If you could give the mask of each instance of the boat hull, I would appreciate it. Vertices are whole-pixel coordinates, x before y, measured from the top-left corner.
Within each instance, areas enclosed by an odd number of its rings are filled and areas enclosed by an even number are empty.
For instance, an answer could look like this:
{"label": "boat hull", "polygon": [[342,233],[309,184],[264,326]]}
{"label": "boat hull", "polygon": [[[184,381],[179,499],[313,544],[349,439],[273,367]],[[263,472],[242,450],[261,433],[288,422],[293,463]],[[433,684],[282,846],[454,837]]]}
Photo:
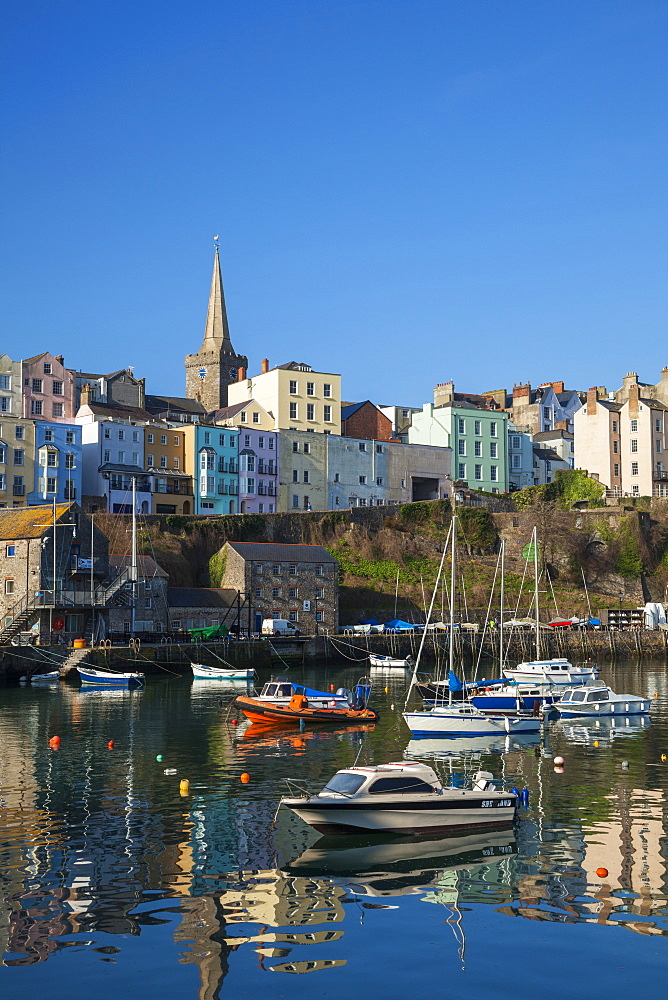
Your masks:
{"label": "boat hull", "polygon": [[253,722],[285,724],[287,722],[325,723],[343,725],[356,722],[375,722],[378,718],[377,713],[370,709],[314,708],[291,709],[289,705],[274,704],[243,696],[237,696],[235,703],[245,716]]}
{"label": "boat hull", "polygon": [[461,804],[455,800],[446,800],[441,802],[427,801],[419,805],[414,802],[402,806],[397,803],[374,803],[372,807],[367,803],[325,803],[313,804],[297,800],[283,799],[283,803],[300,817],[306,823],[322,833],[341,834],[361,831],[383,833],[423,834],[441,831],[459,831],[484,828],[489,829],[512,826],[516,810],[516,797],[512,794],[496,799],[481,794],[479,799]]}
{"label": "boat hull", "polygon": [[466,715],[437,711],[423,711],[425,712],[404,713],[404,719],[413,736],[480,736],[492,734],[539,733],[543,723],[539,717],[515,718],[509,715],[497,716],[484,714]]}
{"label": "boat hull", "polygon": [[57,670],[43,674],[37,674],[30,677],[30,683],[35,686],[57,684],[60,679],[60,672]]}
{"label": "boat hull", "polygon": [[371,654],[369,657],[370,667],[380,669],[408,669],[413,665],[411,660],[410,663],[407,658],[394,658],[387,656],[377,655]]}
{"label": "boat hull", "polygon": [[144,680],[144,675],[140,673],[124,674],[113,674],[109,672],[88,670],[77,666],[78,672],[83,686],[89,687],[124,688],[139,687],[143,686]]}
{"label": "boat hull", "polygon": [[505,677],[518,683],[541,684],[564,686],[579,686],[598,677],[598,669],[594,666],[574,666],[568,661],[562,658],[557,659],[529,661],[519,664],[513,668],[506,668],[502,671]]}
{"label": "boat hull", "polygon": [[605,703],[606,702],[581,705],[574,704],[566,705],[560,702],[555,707],[562,718],[572,718],[583,717],[587,718],[598,717],[611,717],[649,714],[651,702],[645,699],[628,698],[629,699]]}
{"label": "boat hull", "polygon": [[200,664],[191,664],[194,680],[221,680],[225,681],[242,680],[251,680],[254,675],[254,669],[244,669],[240,670],[210,667]]}

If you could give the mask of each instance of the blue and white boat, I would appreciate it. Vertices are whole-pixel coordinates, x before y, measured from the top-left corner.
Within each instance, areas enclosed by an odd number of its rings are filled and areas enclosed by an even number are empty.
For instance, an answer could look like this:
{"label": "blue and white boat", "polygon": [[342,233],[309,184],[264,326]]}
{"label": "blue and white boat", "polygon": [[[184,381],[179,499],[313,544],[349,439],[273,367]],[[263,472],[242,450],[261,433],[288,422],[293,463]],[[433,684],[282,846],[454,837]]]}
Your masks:
{"label": "blue and white boat", "polygon": [[145,675],[139,672],[119,672],[77,665],[77,669],[83,686],[123,688],[140,687],[144,685]]}
{"label": "blue and white boat", "polygon": [[605,685],[594,685],[574,688],[566,690],[555,708],[562,718],[572,718],[586,716],[622,716],[641,715],[649,712],[651,703],[649,699],[634,695],[624,694],[617,694]]}
{"label": "blue and white boat", "polygon": [[553,705],[561,699],[561,692],[553,690],[547,690],[541,686],[511,683],[507,684],[492,686],[478,692],[470,698],[471,704],[484,711],[514,711],[518,708],[525,711],[534,711],[537,705],[539,709],[546,705]]}

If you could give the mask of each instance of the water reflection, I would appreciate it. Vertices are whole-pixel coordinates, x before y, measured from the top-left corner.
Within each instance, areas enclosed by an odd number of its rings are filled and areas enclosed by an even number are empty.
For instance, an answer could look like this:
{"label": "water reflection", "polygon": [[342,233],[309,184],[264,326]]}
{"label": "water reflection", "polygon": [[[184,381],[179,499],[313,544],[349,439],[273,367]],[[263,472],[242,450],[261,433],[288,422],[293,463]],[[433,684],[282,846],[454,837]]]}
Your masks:
{"label": "water reflection", "polygon": [[[180,964],[197,966],[201,1000],[215,1000],[227,976],[250,975],[247,956],[252,957],[254,974],[328,971],[343,977],[361,952],[382,968],[381,943],[359,917],[382,920],[383,906],[426,936],[433,935],[434,909],[421,903],[440,904],[461,951],[463,929],[478,926],[480,910],[517,918],[520,947],[536,922],[621,925],[644,936],[668,934],[665,832],[668,774],[668,690],[662,673],[642,683],[659,693],[651,727],[642,720],[579,720],[550,727],[549,743],[537,736],[410,741],[387,692],[379,725],[332,730],[230,725],[226,707],[236,691],[172,681],[148,686],[141,692],[73,689],[4,691],[0,716],[0,943],[8,969],[43,965],[58,951],[75,978],[84,952],[125,968],[132,942],[148,934],[170,963],[176,942]],[[530,791],[530,802],[513,831],[486,832],[441,840],[320,838],[294,816],[275,813],[285,775],[302,776],[322,785],[337,770],[355,761],[377,763],[404,755],[428,759],[458,780],[471,763]],[[557,774],[551,758],[558,752],[567,762]],[[61,750],[49,750],[49,738],[60,734]],[[190,793],[180,794],[181,778],[190,780]],[[436,963],[431,986],[441,981]]]}

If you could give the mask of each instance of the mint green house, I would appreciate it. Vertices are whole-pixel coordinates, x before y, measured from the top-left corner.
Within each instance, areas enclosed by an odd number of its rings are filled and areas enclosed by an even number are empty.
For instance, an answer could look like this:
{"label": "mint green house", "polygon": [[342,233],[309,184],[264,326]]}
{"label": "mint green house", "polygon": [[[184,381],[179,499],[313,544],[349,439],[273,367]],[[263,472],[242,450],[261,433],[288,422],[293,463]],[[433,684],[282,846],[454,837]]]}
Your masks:
{"label": "mint green house", "polygon": [[452,480],[465,480],[470,488],[501,494],[508,492],[507,428],[508,414],[504,411],[480,408],[466,402],[449,402],[443,405],[425,404],[422,410],[414,413],[408,435],[409,443],[452,448]]}

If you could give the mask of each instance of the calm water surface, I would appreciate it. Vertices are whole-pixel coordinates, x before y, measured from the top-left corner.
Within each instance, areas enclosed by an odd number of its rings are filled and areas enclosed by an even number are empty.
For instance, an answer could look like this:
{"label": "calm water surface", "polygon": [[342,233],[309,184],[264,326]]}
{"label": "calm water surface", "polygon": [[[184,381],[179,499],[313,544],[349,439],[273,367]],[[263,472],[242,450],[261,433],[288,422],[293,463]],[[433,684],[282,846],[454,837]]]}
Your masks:
{"label": "calm water surface", "polygon": [[[233,727],[229,721],[230,689],[177,679],[153,682],[141,693],[83,691],[61,684],[56,690],[10,689],[0,690],[0,987],[3,997],[100,998],[167,996],[179,998],[377,996],[387,999],[432,995],[473,998],[513,996],[620,997],[633,992],[660,995],[668,968],[668,936],[666,814],[668,757],[668,674],[664,665],[603,667],[602,675],[616,690],[654,696],[651,723],[613,729],[603,721],[554,724],[543,739],[411,741],[400,715],[405,678],[376,678],[375,701],[382,721],[367,732]],[[322,838],[293,816],[276,811],[286,775],[323,783],[341,766],[397,759],[432,754],[441,777],[459,783],[481,765],[531,794],[515,830],[439,840]],[[354,684],[360,668],[337,671],[322,667],[294,677],[316,686]],[[566,762],[563,773],[555,773],[552,757],[560,753]],[[53,734],[62,737],[59,751],[48,749]],[[190,780],[190,793],[180,794],[180,779]]]}

